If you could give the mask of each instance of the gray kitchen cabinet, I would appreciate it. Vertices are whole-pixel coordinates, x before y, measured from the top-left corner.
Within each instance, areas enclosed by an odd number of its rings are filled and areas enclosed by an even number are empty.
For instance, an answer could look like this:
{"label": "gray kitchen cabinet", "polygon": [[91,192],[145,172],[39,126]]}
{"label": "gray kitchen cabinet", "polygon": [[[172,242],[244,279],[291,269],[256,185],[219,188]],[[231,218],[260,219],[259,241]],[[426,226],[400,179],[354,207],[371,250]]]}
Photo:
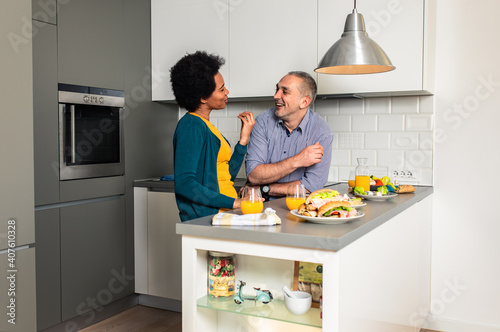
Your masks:
{"label": "gray kitchen cabinet", "polygon": [[0,319],[0,331],[17,332],[31,332],[36,331],[36,308],[34,299],[35,293],[35,248],[18,248],[15,252],[15,268],[13,270],[8,259],[10,254],[5,252],[0,253],[0,268],[2,272],[2,278],[0,278],[0,288],[2,291],[2,308],[0,311],[2,319]]}
{"label": "gray kitchen cabinet", "polygon": [[124,7],[123,0],[109,0],[105,1],[95,0],[78,0],[66,1],[59,0],[57,21],[58,29],[58,77],[60,83],[64,83],[113,89],[124,90],[124,69],[125,37],[123,33],[125,23],[123,19]]}
{"label": "gray kitchen cabinet", "polygon": [[37,319],[37,329],[42,330],[61,322],[60,257],[60,240],[59,209],[54,207],[53,209],[41,210],[35,212],[36,259],[36,281],[37,285],[36,289]]}
{"label": "gray kitchen cabinet", "polygon": [[86,315],[85,320],[91,320],[93,316],[92,311],[128,295],[127,288],[133,277],[125,274],[125,201],[123,197],[64,207],[60,208],[61,260],[61,294],[62,316],[63,321],[79,315]]}
{"label": "gray kitchen cabinet", "polygon": [[58,108],[57,63],[57,29],[55,25],[37,22],[38,31],[33,36],[33,94],[34,158],[35,206],[55,203],[59,202],[59,174],[58,165],[59,161],[58,146]]}
{"label": "gray kitchen cabinet", "polygon": [[[41,22],[49,23],[54,25],[57,24],[57,0],[32,0],[32,19]],[[38,23],[34,25],[38,27]]]}

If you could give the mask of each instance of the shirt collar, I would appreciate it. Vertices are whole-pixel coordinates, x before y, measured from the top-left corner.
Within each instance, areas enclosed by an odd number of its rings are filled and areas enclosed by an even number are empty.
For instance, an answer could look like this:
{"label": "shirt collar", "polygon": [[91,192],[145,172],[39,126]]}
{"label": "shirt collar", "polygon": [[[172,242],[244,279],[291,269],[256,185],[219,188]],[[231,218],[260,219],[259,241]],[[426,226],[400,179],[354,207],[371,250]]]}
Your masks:
{"label": "shirt collar", "polygon": [[[299,124],[297,128],[293,130],[296,130],[302,133],[307,125],[310,119],[311,113],[312,112],[311,108],[308,108],[308,109],[302,120]],[[281,119],[278,119],[278,124],[284,129],[288,131],[288,130]]]}

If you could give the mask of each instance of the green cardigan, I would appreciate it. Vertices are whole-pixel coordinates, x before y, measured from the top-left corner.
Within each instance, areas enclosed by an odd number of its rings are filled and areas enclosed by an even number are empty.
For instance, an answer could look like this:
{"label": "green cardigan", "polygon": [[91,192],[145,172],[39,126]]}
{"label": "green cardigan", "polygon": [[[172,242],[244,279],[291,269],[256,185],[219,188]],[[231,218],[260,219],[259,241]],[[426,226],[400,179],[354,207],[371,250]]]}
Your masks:
{"label": "green cardigan", "polygon": [[[200,118],[188,113],[179,120],[174,135],[174,174],[176,199],[181,221],[184,221],[218,213],[219,208],[225,208],[232,209],[235,199],[224,195],[220,194],[217,176],[217,157],[221,145],[220,141]],[[232,182],[236,178],[245,156],[248,147],[238,144],[235,147],[229,163],[229,170]]]}

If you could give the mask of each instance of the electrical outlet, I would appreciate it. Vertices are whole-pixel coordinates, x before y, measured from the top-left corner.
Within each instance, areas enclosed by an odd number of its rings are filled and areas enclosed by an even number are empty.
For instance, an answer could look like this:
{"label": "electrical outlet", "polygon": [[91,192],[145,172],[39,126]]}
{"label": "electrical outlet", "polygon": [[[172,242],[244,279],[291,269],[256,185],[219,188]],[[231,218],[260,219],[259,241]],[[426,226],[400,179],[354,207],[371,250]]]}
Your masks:
{"label": "electrical outlet", "polygon": [[417,182],[418,179],[416,170],[409,170],[395,169],[390,171],[389,176],[393,182],[395,180],[406,182],[409,181],[413,182]]}

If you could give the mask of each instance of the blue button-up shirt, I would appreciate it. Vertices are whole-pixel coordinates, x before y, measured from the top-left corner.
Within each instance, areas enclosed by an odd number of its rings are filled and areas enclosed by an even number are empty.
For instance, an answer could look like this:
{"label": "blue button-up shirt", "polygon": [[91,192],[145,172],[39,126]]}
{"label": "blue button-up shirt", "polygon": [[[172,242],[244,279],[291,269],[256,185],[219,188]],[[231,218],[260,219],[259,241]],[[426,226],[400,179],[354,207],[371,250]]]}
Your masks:
{"label": "blue button-up shirt", "polygon": [[298,127],[290,133],[282,121],[274,116],[275,108],[273,107],[257,117],[256,122],[251,134],[246,157],[246,171],[247,177],[258,165],[263,164],[275,163],[298,154],[302,149],[317,142],[324,148],[324,154],[320,162],[309,167],[297,169],[288,175],[277,181],[280,183],[300,180],[303,185],[311,192],[323,188],[327,181],[331,161],[333,134],[328,124],[316,113],[309,109],[302,120]]}

